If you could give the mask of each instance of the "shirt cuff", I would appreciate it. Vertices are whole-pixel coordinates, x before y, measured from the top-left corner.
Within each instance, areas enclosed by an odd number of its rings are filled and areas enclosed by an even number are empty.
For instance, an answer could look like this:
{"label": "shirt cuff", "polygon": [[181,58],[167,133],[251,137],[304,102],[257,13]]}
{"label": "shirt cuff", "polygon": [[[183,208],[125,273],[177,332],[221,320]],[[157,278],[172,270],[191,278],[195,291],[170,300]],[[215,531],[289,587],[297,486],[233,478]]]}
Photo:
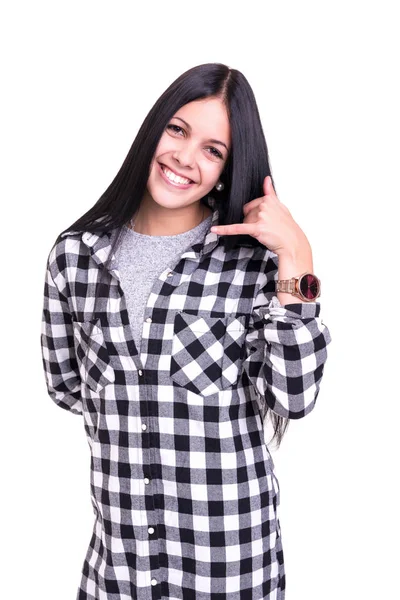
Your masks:
{"label": "shirt cuff", "polygon": [[274,295],[267,306],[263,309],[264,316],[270,315],[271,317],[276,316],[278,317],[283,316],[287,316],[293,318],[314,318],[319,316],[320,312],[320,303],[316,302],[299,302],[282,305],[276,295]]}

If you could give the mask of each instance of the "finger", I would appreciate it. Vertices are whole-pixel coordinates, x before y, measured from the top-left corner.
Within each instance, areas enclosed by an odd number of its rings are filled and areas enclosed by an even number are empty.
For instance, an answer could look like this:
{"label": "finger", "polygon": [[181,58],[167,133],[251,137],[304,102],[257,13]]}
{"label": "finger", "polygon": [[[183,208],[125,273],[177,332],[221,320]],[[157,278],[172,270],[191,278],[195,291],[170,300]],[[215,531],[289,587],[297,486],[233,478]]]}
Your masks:
{"label": "finger", "polygon": [[265,197],[261,197],[248,202],[247,203],[243,205],[243,211],[245,215],[251,210],[255,208],[264,201]]}
{"label": "finger", "polygon": [[268,195],[272,196],[272,195],[276,197],[275,191],[273,186],[271,176],[266,176],[263,183],[263,187],[264,195]]}
{"label": "finger", "polygon": [[255,229],[254,224],[240,223],[242,224],[236,224],[216,226],[211,227],[211,231],[220,235],[253,235],[256,233]]}

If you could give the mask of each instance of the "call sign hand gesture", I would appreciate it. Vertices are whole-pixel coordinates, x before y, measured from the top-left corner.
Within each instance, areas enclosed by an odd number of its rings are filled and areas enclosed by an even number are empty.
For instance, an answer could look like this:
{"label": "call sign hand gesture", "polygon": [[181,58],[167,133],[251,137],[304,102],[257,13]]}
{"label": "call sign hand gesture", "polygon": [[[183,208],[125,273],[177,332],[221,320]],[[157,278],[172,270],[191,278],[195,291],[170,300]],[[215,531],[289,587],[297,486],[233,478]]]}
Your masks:
{"label": "call sign hand gesture", "polygon": [[255,199],[243,205],[243,213],[245,217],[243,223],[217,226],[213,226],[210,230],[220,235],[233,235],[244,234],[253,236],[277,255],[296,255],[301,253],[303,249],[309,249],[309,243],[304,233],[295,221],[287,207],[280,202],[274,190],[270,176],[264,178],[263,186],[264,196]]}

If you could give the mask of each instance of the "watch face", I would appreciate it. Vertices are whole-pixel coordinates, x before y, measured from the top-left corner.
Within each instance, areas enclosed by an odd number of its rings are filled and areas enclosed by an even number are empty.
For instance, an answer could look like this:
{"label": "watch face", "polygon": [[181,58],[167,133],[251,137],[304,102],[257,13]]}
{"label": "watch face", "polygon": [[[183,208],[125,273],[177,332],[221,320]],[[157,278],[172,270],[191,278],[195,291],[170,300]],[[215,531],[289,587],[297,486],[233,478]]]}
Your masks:
{"label": "watch face", "polygon": [[299,283],[299,288],[304,297],[308,300],[312,300],[317,298],[319,294],[320,289],[319,280],[315,275],[311,274],[305,274],[301,279]]}

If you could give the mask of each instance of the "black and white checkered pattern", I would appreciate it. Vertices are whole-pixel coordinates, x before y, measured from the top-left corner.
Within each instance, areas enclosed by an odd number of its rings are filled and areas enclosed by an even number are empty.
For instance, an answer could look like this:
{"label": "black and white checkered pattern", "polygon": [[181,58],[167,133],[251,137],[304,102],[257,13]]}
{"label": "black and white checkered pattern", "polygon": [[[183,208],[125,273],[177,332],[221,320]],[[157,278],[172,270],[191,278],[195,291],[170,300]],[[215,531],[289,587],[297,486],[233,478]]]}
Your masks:
{"label": "black and white checkered pattern", "polygon": [[[314,407],[319,390],[331,334],[320,318],[320,303],[294,303],[281,307],[275,294],[277,256],[265,248],[240,247],[225,253],[217,235],[208,230],[204,243],[187,248],[174,268],[165,269],[153,284],[144,315],[141,346],[138,350],[133,338],[115,256],[105,269],[115,231],[102,235],[68,232],[49,254],[46,270],[41,342],[45,378],[50,397],[61,407],[82,416],[91,451],[91,495],[95,518],[93,533],[84,562],[77,600],[224,600],[284,600],[285,578],[281,531],[278,512],[280,491],[271,456],[265,442],[259,410],[265,401],[276,414],[294,419],[307,415]],[[107,292],[97,296],[96,310],[93,314],[96,283],[102,270]],[[218,210],[213,210],[213,225],[218,223]]]}

